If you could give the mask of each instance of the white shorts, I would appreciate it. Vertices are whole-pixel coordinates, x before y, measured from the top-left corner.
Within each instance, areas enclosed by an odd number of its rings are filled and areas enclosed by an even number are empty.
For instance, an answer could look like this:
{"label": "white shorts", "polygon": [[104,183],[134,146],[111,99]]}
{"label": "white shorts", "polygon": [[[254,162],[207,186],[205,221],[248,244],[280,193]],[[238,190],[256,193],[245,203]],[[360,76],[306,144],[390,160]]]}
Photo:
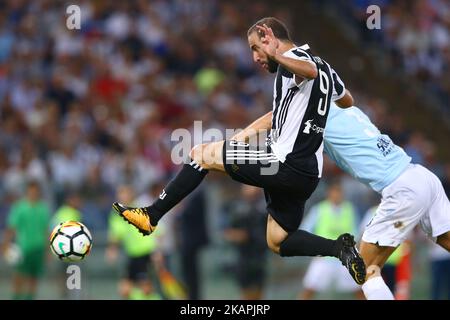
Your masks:
{"label": "white shorts", "polygon": [[369,243],[377,243],[381,246],[389,246],[396,247],[406,239],[409,233],[419,223],[426,234],[435,241],[437,236],[450,231],[450,203],[446,195],[441,182],[432,172],[420,165],[414,164],[410,164],[408,168],[391,184],[387,187],[383,189],[381,202],[373,218],[366,227],[362,240]]}
{"label": "white shorts", "polygon": [[318,258],[313,258],[307,270],[303,282],[304,289],[309,289],[318,292],[323,292],[332,288],[334,283],[334,288],[339,292],[353,292],[358,290],[359,286],[354,281],[347,270],[340,261],[334,258],[322,257],[316,257]]}

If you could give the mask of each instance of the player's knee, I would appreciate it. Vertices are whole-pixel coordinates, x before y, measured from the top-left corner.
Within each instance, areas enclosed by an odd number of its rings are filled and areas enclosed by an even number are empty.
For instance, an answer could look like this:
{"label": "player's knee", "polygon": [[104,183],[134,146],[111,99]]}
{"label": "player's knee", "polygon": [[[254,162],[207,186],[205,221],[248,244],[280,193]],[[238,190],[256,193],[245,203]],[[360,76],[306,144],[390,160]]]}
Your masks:
{"label": "player's knee", "polygon": [[214,170],[223,171],[222,156],[221,157],[222,142],[214,142],[210,143],[195,145],[191,150],[189,154],[192,160],[193,160],[204,169],[209,170]]}
{"label": "player's knee", "polygon": [[197,144],[199,145],[195,145],[191,150],[189,154],[190,158],[200,165],[204,163],[203,162],[204,157],[203,152],[205,148],[206,144]]}
{"label": "player's knee", "polygon": [[277,254],[281,253],[280,252],[280,246],[270,241],[267,241],[267,245],[271,251]]}
{"label": "player's knee", "polygon": [[268,238],[267,240],[267,244],[270,250],[275,253],[278,254],[279,254],[280,250],[280,243],[277,243],[271,239]]}

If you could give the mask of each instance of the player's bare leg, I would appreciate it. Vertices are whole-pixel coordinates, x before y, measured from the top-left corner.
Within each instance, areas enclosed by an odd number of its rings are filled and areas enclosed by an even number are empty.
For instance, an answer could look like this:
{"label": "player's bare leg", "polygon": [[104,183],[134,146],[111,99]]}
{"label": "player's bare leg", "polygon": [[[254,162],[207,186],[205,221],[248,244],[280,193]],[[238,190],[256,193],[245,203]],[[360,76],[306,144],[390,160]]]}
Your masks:
{"label": "player's bare leg", "polygon": [[347,269],[356,283],[360,284],[364,283],[366,275],[366,271],[364,263],[355,246],[355,242],[353,238],[350,234],[344,234],[340,236],[335,240],[327,239],[305,231],[300,229],[289,233],[281,227],[269,213],[267,224],[267,244],[272,251],[283,256],[330,256],[338,258]]}
{"label": "player's bare leg", "polygon": [[364,294],[368,300],[393,300],[394,298],[392,293],[385,283],[381,276],[381,269],[391,254],[395,251],[396,247],[381,246],[363,241],[361,241],[360,249],[360,253],[366,265],[367,274],[366,281],[362,287]]}
{"label": "player's bare leg", "polygon": [[437,244],[438,244],[445,249],[450,252],[450,231],[447,232],[443,234],[438,236],[437,239]]}
{"label": "player's bare leg", "polygon": [[273,252],[279,254],[280,252],[280,246],[283,241],[287,238],[288,234],[272,217],[270,214],[268,216],[266,234],[266,238],[268,246]]}
{"label": "player's bare leg", "polygon": [[190,153],[191,159],[182,168],[176,177],[165,187],[157,200],[149,206],[140,208],[129,207],[116,202],[113,204],[113,208],[128,222],[137,228],[142,234],[147,235],[151,234],[156,228],[159,219],[195,189],[203,180],[209,170],[225,172],[222,156],[224,141],[198,145],[193,148]]}

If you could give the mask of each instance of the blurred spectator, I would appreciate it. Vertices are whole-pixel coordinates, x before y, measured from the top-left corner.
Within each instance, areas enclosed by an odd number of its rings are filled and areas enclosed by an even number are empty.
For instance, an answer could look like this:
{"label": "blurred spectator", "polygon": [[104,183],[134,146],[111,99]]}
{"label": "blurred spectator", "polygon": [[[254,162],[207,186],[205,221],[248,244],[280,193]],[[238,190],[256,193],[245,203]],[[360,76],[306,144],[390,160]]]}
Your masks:
{"label": "blurred spectator", "polygon": [[207,230],[206,219],[207,212],[205,194],[205,188],[199,187],[190,195],[189,195],[181,206],[179,214],[176,217],[178,244],[179,252],[181,260],[181,266],[182,278],[188,292],[187,297],[192,300],[202,299],[202,281],[203,277],[201,273],[201,267],[200,262],[202,249],[208,244],[209,238]]}
{"label": "blurred spectator", "polygon": [[[158,276],[158,280],[159,290],[165,299],[174,299],[176,300],[185,299],[187,294],[185,289],[174,274],[175,269],[176,241],[176,236],[174,223],[176,218],[176,213],[174,214],[168,215],[158,223],[158,250],[159,254],[154,257],[160,261],[156,261],[155,265]],[[145,206],[151,203],[159,196],[161,191],[165,185],[166,180],[158,180],[148,188],[147,192],[139,196],[133,203],[137,206]],[[176,210],[179,208],[175,208],[172,210]]]}
{"label": "blurred spectator", "polygon": [[[303,223],[302,229],[312,232],[320,236],[332,239],[338,238],[341,234],[346,233],[355,234],[358,223],[358,217],[354,209],[352,204],[344,199],[341,184],[337,181],[333,181],[328,187],[327,198],[311,208],[311,209]],[[303,282],[304,290],[298,297],[305,300],[313,299],[318,292],[325,292],[332,289],[333,283],[337,292],[353,292],[358,300],[363,298],[362,293],[358,286],[349,275],[339,261],[325,257],[315,257],[312,260],[306,272]]]}
{"label": "blurred spectator", "polygon": [[[430,250],[431,268],[431,299],[436,300],[450,300],[450,253],[444,249],[437,245],[433,244]],[[446,164],[443,169],[443,179],[442,183],[447,196],[450,198],[450,164]]]}
{"label": "blurred spectator", "polygon": [[[158,223],[158,249],[162,254],[164,259],[163,264],[166,269],[173,270],[171,263],[174,257],[176,241],[175,237],[174,222],[176,215],[172,214],[173,215],[168,215]],[[137,197],[133,203],[137,206],[146,206],[152,203],[159,196],[161,191],[165,185],[166,180],[159,180],[149,187],[147,192]]]}
{"label": "blurred spectator", "polygon": [[[450,68],[450,61],[449,57],[450,47],[450,6],[447,0],[414,0],[410,1],[396,0],[386,0],[368,1],[364,0],[352,1],[339,0],[328,2],[338,7],[339,11],[343,12],[350,21],[355,21],[354,27],[361,34],[361,40],[378,44],[390,55],[393,65],[400,66],[407,75],[415,78],[441,101],[447,112],[449,107],[450,86],[445,71]],[[367,9],[370,5],[378,5],[381,10],[381,30],[366,29]]]}
{"label": "blurred spectator", "polygon": [[442,182],[443,184],[444,189],[448,198],[450,198],[450,163],[447,163],[444,169],[444,178]]}
{"label": "blurred spectator", "polygon": [[9,214],[7,222],[7,229],[5,233],[1,250],[5,255],[15,241],[19,251],[15,268],[15,274],[13,280],[13,299],[24,299],[29,300],[34,299],[37,291],[38,280],[42,275],[44,271],[45,258],[48,248],[48,234],[50,215],[48,206],[41,198],[39,183],[32,181],[27,184],[25,197],[14,203]]}
{"label": "blurred spectator", "polygon": [[233,244],[237,251],[237,259],[233,268],[233,274],[235,274],[241,290],[241,298],[248,300],[255,300],[263,298],[267,269],[268,265],[267,256],[268,249],[266,241],[266,233],[267,217],[264,198],[263,199],[261,189],[243,184],[237,200],[227,202],[224,209],[224,218],[228,222],[224,232],[225,239]]}
{"label": "blurred spectator", "polygon": [[[126,260],[127,267],[126,274],[119,283],[119,290],[120,296],[124,299],[139,300],[158,300],[162,298],[156,291],[151,279],[154,278],[155,267],[152,263],[152,259],[161,254],[157,250],[157,235],[150,237],[144,237],[132,226],[125,221],[116,212],[111,212],[109,222],[109,245],[106,251],[106,258],[111,264],[117,260],[119,252],[119,247],[122,247],[126,255],[127,261]],[[118,187],[117,198],[125,204],[133,205],[134,191],[132,187],[128,185],[122,185]],[[158,262],[162,259],[156,259]]]}
{"label": "blurred spectator", "polygon": [[102,179],[100,165],[89,167],[85,183],[80,191],[80,195],[82,199],[83,206],[81,211],[85,212],[87,214],[83,217],[83,221],[93,229],[106,229],[108,217],[111,209],[111,202],[115,195],[114,189]]}
{"label": "blurred spectator", "polygon": [[52,228],[63,222],[74,221],[83,222],[83,215],[80,210],[82,207],[82,200],[78,191],[76,190],[68,191],[65,197],[65,200],[61,206],[57,210],[53,216],[51,220],[51,226]]}
{"label": "blurred spectator", "polygon": [[431,267],[430,273],[431,277],[431,299],[436,300],[450,300],[450,253],[441,247],[435,244],[434,243],[431,249],[430,249]]}

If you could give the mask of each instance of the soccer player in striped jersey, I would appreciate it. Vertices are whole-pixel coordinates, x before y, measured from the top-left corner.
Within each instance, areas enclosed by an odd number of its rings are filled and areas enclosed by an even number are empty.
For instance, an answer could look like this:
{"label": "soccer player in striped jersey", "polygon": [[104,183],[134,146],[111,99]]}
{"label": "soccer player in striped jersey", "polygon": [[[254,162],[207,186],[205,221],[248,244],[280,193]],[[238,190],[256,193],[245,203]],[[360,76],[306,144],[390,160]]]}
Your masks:
{"label": "soccer player in striped jersey", "polygon": [[[249,46],[253,54],[253,60],[271,73],[276,73],[274,87],[273,112],[260,118],[230,140],[199,145],[193,148],[190,154],[191,158],[178,174],[167,186],[156,201],[148,207],[134,208],[118,203],[112,204],[116,211],[125,219],[136,227],[144,234],[149,234],[154,231],[160,218],[198,186],[209,171],[213,170],[226,173],[236,181],[263,188],[266,198],[268,215],[267,230],[267,242],[270,249],[282,256],[331,256],[339,258],[357,283],[362,284],[366,275],[365,265],[356,248],[353,236],[349,234],[343,234],[336,239],[327,239],[298,229],[303,216],[304,205],[318,184],[322,170],[323,134],[331,102],[335,100],[338,105],[347,106],[353,105],[353,99],[336,72],[325,60],[313,55],[308,45],[296,46],[290,38],[287,28],[279,20],[270,17],[262,19],[249,28],[247,35]],[[256,145],[246,143],[257,131],[271,129],[267,143]]]}
{"label": "soccer player in striped jersey", "polygon": [[368,185],[382,196],[381,201],[373,218],[366,227],[362,237],[360,252],[367,266],[367,279],[362,288],[367,299],[393,299],[394,297],[384,282],[379,272],[388,258],[401,243],[407,239],[408,235],[415,226],[420,224],[425,233],[434,241],[450,252],[450,202],[446,195],[441,182],[431,171],[420,165],[411,163],[411,158],[386,135],[382,134],[379,130],[361,110],[354,106],[344,109],[339,108],[332,103],[330,109],[324,136],[324,145],[325,151],[334,162],[342,169],[361,182]]}

